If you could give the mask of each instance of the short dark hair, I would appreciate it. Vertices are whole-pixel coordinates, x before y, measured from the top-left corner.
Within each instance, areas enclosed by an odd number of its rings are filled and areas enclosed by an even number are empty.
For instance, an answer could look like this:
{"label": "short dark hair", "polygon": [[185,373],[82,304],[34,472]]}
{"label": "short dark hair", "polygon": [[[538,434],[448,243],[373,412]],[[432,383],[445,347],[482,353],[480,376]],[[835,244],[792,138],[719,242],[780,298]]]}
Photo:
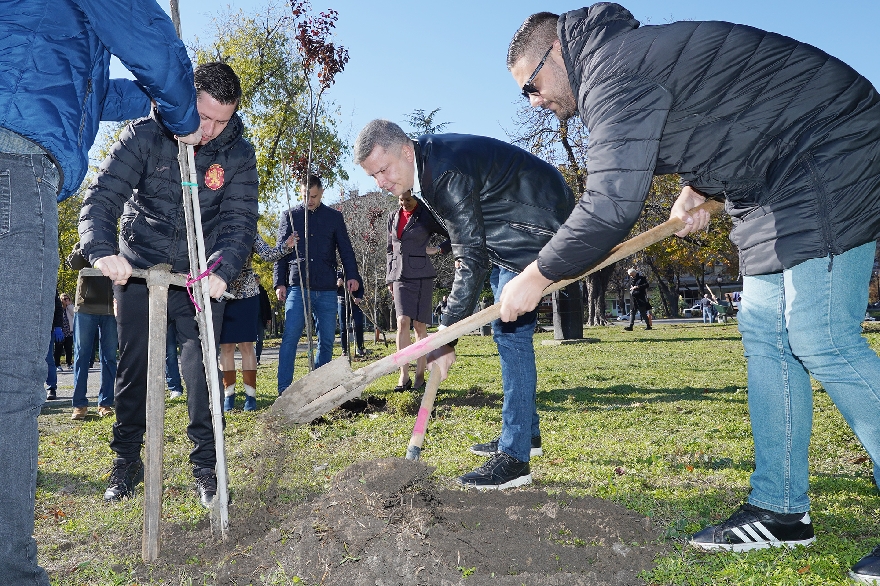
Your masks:
{"label": "short dark hair", "polygon": [[517,62],[524,57],[530,56],[539,61],[542,53],[548,49],[558,37],[556,30],[559,15],[548,12],[542,12],[531,15],[527,18],[513,37],[510,43],[508,51],[507,64],[508,69],[512,69]]}
{"label": "short dark hair", "polygon": [[240,80],[232,68],[224,62],[210,62],[199,65],[194,71],[194,80],[197,93],[204,91],[220,103],[225,105],[234,104],[238,107],[242,94]]}
{"label": "short dark hair", "polygon": [[300,180],[300,186],[306,187],[307,191],[316,186],[319,189],[323,189],[322,181],[317,175],[313,174],[309,174],[307,180],[305,179]]}

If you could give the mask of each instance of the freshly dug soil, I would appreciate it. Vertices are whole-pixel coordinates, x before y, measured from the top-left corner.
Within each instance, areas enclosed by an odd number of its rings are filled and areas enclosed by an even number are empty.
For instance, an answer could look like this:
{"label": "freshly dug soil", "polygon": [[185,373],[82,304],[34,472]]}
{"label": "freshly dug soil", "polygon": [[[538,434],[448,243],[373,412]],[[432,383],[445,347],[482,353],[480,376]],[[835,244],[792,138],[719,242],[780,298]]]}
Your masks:
{"label": "freshly dug soil", "polygon": [[[330,490],[309,502],[289,510],[278,504],[267,505],[266,510],[237,518],[234,503],[230,506],[231,527],[229,544],[206,545],[203,556],[211,559],[194,575],[183,556],[165,548],[158,564],[138,569],[146,583],[164,579],[177,583],[183,575],[194,576],[194,583],[241,585],[246,584],[312,584],[354,586],[431,585],[615,585],[644,584],[638,573],[651,568],[655,557],[670,547],[663,544],[648,519],[602,499],[551,495],[533,488],[483,492],[440,488],[432,478],[432,469],[422,462],[391,458],[354,463],[335,477]],[[169,529],[163,543],[195,543],[208,528]]]}

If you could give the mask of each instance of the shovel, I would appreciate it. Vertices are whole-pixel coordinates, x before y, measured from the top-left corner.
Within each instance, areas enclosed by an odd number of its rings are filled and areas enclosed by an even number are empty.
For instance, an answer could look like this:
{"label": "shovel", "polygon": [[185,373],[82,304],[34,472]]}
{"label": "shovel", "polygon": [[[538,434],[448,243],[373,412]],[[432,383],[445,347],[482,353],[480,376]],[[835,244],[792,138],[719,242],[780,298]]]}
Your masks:
{"label": "shovel", "polygon": [[[496,303],[399,351],[358,370],[352,370],[348,356],[340,357],[309,373],[293,383],[273,404],[271,412],[293,423],[308,423],[347,401],[360,396],[368,384],[488,323],[500,318],[500,304]],[[577,277],[552,284],[545,290],[545,294],[556,291],[586,276],[663,240],[684,228],[684,222],[677,218],[673,218],[614,247],[604,259]],[[723,202],[709,200],[693,210],[705,209],[712,215],[723,209]]]}

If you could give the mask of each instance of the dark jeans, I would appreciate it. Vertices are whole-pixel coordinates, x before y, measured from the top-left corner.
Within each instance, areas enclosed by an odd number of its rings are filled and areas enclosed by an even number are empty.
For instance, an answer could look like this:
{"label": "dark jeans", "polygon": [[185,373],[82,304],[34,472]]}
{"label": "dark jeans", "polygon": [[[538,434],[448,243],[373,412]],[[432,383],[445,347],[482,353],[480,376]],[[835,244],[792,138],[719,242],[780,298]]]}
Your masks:
{"label": "dark jeans", "polygon": [[169,391],[174,391],[183,392],[183,389],[178,361],[177,331],[174,323],[169,323],[166,338],[166,361],[165,366],[166,386]]}
{"label": "dark jeans", "polygon": [[[113,426],[113,437],[110,446],[117,456],[129,460],[139,458],[146,428],[146,408],[148,339],[148,290],[143,280],[131,278],[125,286],[114,285],[114,295],[116,299],[120,355],[116,384],[116,421]],[[186,433],[195,446],[189,457],[194,466],[214,469],[216,456],[208,390],[194,307],[185,290],[173,287],[168,290],[168,321],[174,323],[177,333],[177,341],[181,348],[180,359],[181,370],[187,389],[186,395],[190,422]],[[219,333],[225,302],[212,303],[214,331]]]}
{"label": "dark jeans", "polygon": [[73,363],[73,335],[69,336],[65,336],[61,342],[55,342],[54,357],[56,367],[61,365],[61,358],[63,354],[66,359],[66,366],[71,367]]}
{"label": "dark jeans", "polygon": [[46,155],[23,155],[0,153],[0,272],[3,290],[0,300],[0,455],[0,582],[20,586],[49,586],[49,578],[37,561],[37,547],[33,535],[38,446],[37,419],[46,395],[41,383],[46,377],[46,357],[52,323],[58,267],[58,218],[56,197],[59,174]]}

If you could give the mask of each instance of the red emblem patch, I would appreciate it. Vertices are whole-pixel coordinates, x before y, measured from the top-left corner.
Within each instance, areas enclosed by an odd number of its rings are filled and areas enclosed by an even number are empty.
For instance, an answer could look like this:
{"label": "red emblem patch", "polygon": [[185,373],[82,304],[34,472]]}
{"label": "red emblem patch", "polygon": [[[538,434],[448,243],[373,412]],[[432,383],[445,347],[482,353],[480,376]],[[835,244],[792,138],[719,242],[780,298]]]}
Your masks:
{"label": "red emblem patch", "polygon": [[224,185],[224,169],[219,164],[215,163],[208,168],[205,174],[205,186],[213,190],[216,190],[220,188]]}

